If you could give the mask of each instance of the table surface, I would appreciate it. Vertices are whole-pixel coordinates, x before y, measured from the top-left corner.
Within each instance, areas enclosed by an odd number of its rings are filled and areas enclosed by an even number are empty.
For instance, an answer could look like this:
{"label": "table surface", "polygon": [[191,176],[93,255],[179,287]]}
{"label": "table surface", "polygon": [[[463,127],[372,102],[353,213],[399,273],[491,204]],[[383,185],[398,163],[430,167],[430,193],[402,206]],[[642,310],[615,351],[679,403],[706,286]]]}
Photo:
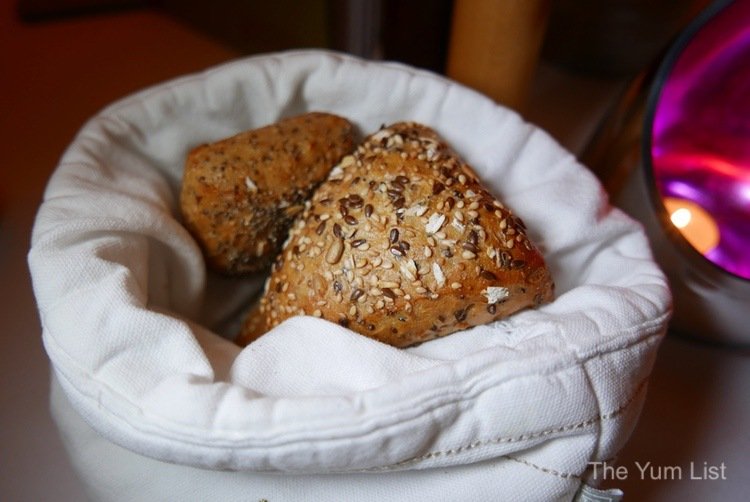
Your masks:
{"label": "table surface", "polygon": [[[140,88],[234,58],[238,54],[156,12],[145,10],[23,25],[13,18],[13,2],[3,2],[0,13],[0,74],[3,80],[0,95],[0,134],[4,155],[0,183],[0,314],[3,341],[0,362],[0,500],[85,500],[83,489],[65,453],[49,411],[49,366],[41,344],[40,326],[25,261],[34,215],[47,179],[61,153],[85,120],[104,105]],[[606,486],[624,489],[627,500],[744,500],[750,487],[747,464],[750,439],[750,352],[696,343],[670,336],[665,340],[656,363],[642,419],[616,465],[626,470],[610,471]],[[579,152],[606,108],[622,88],[622,83],[578,77],[542,64],[534,82],[527,118],[546,129],[572,152]]]}

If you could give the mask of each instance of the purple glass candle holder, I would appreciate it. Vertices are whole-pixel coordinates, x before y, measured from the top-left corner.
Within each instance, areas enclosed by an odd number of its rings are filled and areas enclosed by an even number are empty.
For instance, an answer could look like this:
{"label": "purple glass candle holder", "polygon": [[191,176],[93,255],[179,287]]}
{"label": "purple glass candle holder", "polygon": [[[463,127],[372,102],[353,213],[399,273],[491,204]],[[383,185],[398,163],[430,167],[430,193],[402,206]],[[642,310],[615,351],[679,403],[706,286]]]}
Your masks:
{"label": "purple glass candle holder", "polygon": [[703,23],[691,33],[686,33],[670,51],[661,70],[662,83],[652,100],[653,117],[650,141],[646,141],[646,157],[650,157],[653,181],[664,208],[686,241],[697,251],[723,270],[743,279],[750,279],[750,1],[724,3],[711,15],[710,22]]}

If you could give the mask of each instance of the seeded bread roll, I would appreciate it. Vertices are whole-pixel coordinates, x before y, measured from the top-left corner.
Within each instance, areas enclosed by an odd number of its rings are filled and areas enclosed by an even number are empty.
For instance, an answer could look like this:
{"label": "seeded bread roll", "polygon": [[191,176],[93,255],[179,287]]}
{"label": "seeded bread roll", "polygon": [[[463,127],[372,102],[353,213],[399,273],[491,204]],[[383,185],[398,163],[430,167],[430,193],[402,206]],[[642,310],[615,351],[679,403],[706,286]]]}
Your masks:
{"label": "seeded bread roll", "polygon": [[354,147],[353,126],[346,120],[333,114],[309,113],[258,129],[244,132],[230,138],[197,147],[190,152],[185,165],[180,202],[185,225],[202,247],[209,266],[222,273],[234,275],[257,271],[267,267],[278,253],[293,219],[300,211],[316,186],[325,179],[328,173]]}
{"label": "seeded bread roll", "polygon": [[552,300],[554,284],[541,254],[527,238],[524,223],[483,188],[471,168],[460,160],[430,128],[414,123],[397,123],[374,134],[330,172],[329,179],[320,186],[290,232],[290,236],[273,267],[258,309],[248,316],[238,342],[245,345],[266,330],[295,315],[316,315],[393,346],[405,347],[508,316],[514,312]]}

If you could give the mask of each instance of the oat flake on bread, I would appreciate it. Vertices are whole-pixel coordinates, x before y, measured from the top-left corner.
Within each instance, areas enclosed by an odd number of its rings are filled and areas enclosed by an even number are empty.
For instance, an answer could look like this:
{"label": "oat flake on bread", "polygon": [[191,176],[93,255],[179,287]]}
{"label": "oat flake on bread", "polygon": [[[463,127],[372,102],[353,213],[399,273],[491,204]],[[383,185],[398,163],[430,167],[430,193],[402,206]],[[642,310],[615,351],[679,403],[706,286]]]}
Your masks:
{"label": "oat flake on bread", "polygon": [[248,315],[238,340],[243,346],[291,316],[310,315],[330,320],[361,334],[398,347],[405,347],[505,317],[524,308],[537,306],[552,300],[554,284],[540,251],[528,240],[524,223],[484,188],[471,168],[460,159],[432,129],[414,122],[401,122],[382,129],[368,137],[352,155],[345,157],[308,201],[275,263],[259,305]]}

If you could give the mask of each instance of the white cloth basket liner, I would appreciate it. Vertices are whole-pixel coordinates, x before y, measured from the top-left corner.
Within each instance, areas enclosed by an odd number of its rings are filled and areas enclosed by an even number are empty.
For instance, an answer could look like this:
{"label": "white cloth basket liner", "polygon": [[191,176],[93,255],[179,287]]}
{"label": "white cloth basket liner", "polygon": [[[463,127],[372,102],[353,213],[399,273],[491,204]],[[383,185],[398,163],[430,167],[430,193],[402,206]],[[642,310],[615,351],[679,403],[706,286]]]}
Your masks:
{"label": "white cloth basket liner", "polygon": [[[247,58],[150,88],[111,105],[87,122],[65,153],[48,186],[35,223],[29,261],[43,328],[43,340],[59,382],[74,409],[104,438],[141,456],[199,468],[292,474],[377,473],[443,468],[468,469],[491,462],[511,462],[516,468],[496,471],[496,483],[524,484],[523,472],[545,473],[574,492],[590,462],[611,459],[623,445],[636,422],[654,357],[669,318],[670,292],[639,226],[610,205],[596,178],[544,132],[481,95],[441,77],[396,64],[367,62],[330,52],[300,51]],[[398,120],[415,120],[432,126],[472,165],[492,192],[524,219],[533,240],[543,251],[556,281],[556,300],[545,306],[406,350],[394,349],[317,318],[294,317],[242,351],[225,338],[264,279],[225,279],[207,272],[198,247],[180,223],[177,198],[185,155],[191,147],[314,109],[340,114],[355,123],[362,136]]]}

